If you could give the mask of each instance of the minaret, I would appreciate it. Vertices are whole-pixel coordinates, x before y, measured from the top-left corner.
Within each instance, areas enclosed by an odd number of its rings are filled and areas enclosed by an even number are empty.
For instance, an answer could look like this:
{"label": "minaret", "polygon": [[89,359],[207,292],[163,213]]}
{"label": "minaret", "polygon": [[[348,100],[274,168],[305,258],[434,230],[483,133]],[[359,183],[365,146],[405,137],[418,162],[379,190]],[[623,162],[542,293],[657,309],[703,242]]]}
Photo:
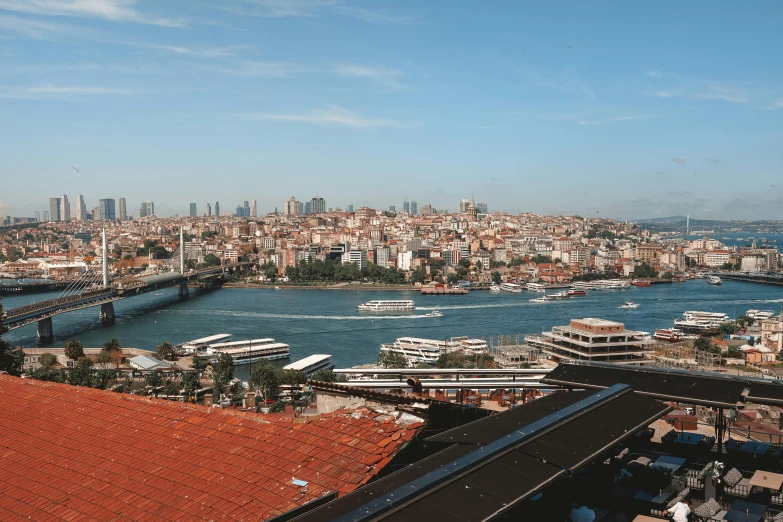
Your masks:
{"label": "minaret", "polygon": [[109,285],[108,260],[107,239],[106,241],[105,226],[102,231],[102,262],[103,264],[102,268],[103,276],[103,287],[108,289]]}

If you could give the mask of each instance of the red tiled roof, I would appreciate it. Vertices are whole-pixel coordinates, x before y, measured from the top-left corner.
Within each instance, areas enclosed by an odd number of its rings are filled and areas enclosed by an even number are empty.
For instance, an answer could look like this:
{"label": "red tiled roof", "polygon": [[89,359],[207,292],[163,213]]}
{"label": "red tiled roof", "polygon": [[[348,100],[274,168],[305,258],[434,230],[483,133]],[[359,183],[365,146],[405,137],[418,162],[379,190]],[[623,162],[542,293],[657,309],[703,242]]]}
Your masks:
{"label": "red tiled roof", "polygon": [[[374,419],[377,415],[365,410],[323,416],[307,421],[288,417],[222,410],[0,375],[0,520],[215,520],[219,519],[260,520],[267,519],[336,490],[344,495],[370,480],[397,450],[414,436],[417,428]],[[293,478],[309,482],[305,489],[291,484]]]}

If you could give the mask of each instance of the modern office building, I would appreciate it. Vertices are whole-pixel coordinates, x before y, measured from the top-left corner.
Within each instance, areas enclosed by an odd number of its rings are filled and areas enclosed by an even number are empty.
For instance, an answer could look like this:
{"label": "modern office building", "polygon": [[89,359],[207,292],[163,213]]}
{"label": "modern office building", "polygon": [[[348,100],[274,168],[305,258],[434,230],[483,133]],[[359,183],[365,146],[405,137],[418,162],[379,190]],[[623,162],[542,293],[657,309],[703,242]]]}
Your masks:
{"label": "modern office building", "polygon": [[390,256],[390,249],[387,247],[381,247],[376,250],[375,258],[375,262],[379,267],[383,268],[387,267]]}
{"label": "modern office building", "polygon": [[250,217],[257,217],[257,201],[253,199],[250,203]]}
{"label": "modern office building", "polygon": [[207,217],[211,217],[212,215],[212,208],[210,203],[206,203],[207,215]]}
{"label": "modern office building", "polygon": [[116,220],[116,215],[115,200],[113,199],[108,198],[104,199],[100,199],[98,207],[98,220],[103,221],[112,221]]}
{"label": "modern office building", "polygon": [[418,206],[416,201],[411,201],[410,206],[410,214],[413,215],[417,215],[418,213]]}
{"label": "modern office building", "polygon": [[35,211],[34,216],[35,216],[35,220],[40,222],[40,213],[39,211]]}
{"label": "modern office building", "polygon": [[488,207],[487,203],[477,203],[476,206],[478,210],[478,213],[483,214],[487,214],[488,212]]}
{"label": "modern office building", "polygon": [[148,217],[147,216],[147,208],[146,203],[141,203],[141,205],[139,211],[139,217],[142,218]]}
{"label": "modern office building", "polygon": [[326,212],[326,208],[324,199],[320,197],[314,197],[311,201],[311,213],[316,214],[321,214]]}
{"label": "modern office building", "polygon": [[50,211],[44,211],[43,214],[43,221],[49,221],[50,217]]}
{"label": "modern office building", "polygon": [[410,204],[408,201],[404,201],[403,206],[403,211],[406,215],[407,214],[410,212]]}
{"label": "modern office building", "polygon": [[70,204],[66,194],[64,194],[60,200],[60,221],[68,222],[71,218],[70,213]]}
{"label": "modern office building", "polygon": [[190,217],[197,217],[197,204],[195,203],[190,203]]}
{"label": "modern office building", "polygon": [[61,202],[60,198],[49,198],[49,213],[51,221],[57,222],[61,221],[60,214]]}
{"label": "modern office building", "polygon": [[342,255],[342,263],[355,263],[360,270],[363,270],[367,268],[367,250],[352,250]]}
{"label": "modern office building", "polygon": [[459,206],[459,212],[462,213],[466,212],[469,206],[469,200],[465,198],[463,198]]}
{"label": "modern office building", "polygon": [[87,213],[86,206],[84,200],[83,195],[78,195],[76,200],[75,217],[76,221],[85,221],[87,218]]}
{"label": "modern office building", "polygon": [[127,219],[126,198],[120,198],[119,201],[119,220],[124,221],[128,220]]}
{"label": "modern office building", "polygon": [[392,205],[389,207],[389,211],[395,213],[396,213],[396,206]]}
{"label": "modern office building", "polygon": [[[284,204],[284,215],[296,215],[300,213],[300,206],[301,206],[300,202],[296,201],[295,197],[291,196]],[[303,211],[303,207],[301,210]]]}
{"label": "modern office building", "polygon": [[311,202],[309,201],[305,202],[304,203],[304,214],[310,214],[312,213],[312,209]]}
{"label": "modern office building", "polygon": [[215,206],[215,216],[218,217],[220,216],[220,207],[219,202],[216,201]]}
{"label": "modern office building", "polygon": [[354,212],[354,208],[353,205],[348,205],[347,207],[347,211],[348,213],[352,213]]}

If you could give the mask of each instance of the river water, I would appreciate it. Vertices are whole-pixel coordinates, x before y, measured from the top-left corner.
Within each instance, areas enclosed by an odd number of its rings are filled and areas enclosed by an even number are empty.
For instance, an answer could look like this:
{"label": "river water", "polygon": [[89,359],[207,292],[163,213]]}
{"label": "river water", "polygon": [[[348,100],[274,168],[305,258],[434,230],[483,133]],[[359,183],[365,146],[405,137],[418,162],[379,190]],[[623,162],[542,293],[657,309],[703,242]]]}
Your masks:
{"label": "river water", "polygon": [[[190,299],[179,301],[176,287],[119,301],[114,304],[117,317],[115,325],[101,325],[98,306],[53,317],[54,346],[62,346],[67,339],[78,338],[88,347],[99,347],[112,338],[117,338],[123,346],[154,350],[164,339],[176,344],[218,333],[231,333],[234,340],[269,337],[291,345],[291,361],[316,353],[332,354],[337,368],[376,362],[381,343],[393,342],[397,337],[410,336],[439,339],[462,335],[484,338],[501,335],[538,333],[553,326],[567,324],[571,318],[594,317],[620,321],[630,329],[652,332],[657,328],[669,327],[686,310],[725,312],[731,316],[740,315],[750,308],[779,311],[783,303],[783,287],[728,281],[718,287],[699,279],[688,282],[622,290],[591,291],[584,297],[538,304],[528,301],[541,294],[474,291],[466,296],[422,296],[412,291],[305,290],[244,289],[192,290]],[[355,305],[374,299],[414,299],[417,305],[416,312],[399,314],[356,312]],[[35,324],[6,333],[6,339],[15,345],[37,345]],[[57,296],[48,294],[5,297],[1,302],[5,309]],[[638,310],[626,310],[618,307],[627,299],[641,304]],[[426,312],[436,308],[444,312],[441,318],[425,317]]]}

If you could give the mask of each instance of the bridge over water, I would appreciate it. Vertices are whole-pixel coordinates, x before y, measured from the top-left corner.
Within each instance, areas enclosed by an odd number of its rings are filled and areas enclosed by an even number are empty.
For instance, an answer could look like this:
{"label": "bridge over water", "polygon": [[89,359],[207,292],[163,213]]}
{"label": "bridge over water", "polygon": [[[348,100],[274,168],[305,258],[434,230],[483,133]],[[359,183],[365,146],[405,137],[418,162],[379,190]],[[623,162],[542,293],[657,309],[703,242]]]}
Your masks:
{"label": "bridge over water", "polygon": [[[179,286],[179,295],[182,299],[188,296],[188,282],[201,281],[207,286],[219,287],[226,272],[252,264],[248,262],[234,263],[194,270],[185,270],[184,249],[180,248],[179,272],[174,271],[148,276],[132,276],[110,281],[108,274],[108,260],[105,235],[105,231],[103,237],[102,284],[87,284],[76,293],[6,310],[1,322],[11,331],[34,323],[38,323],[38,338],[45,343],[53,339],[53,331],[52,318],[57,315],[91,307],[101,306],[100,317],[103,322],[107,323],[115,321],[113,302],[168,287]],[[182,231],[180,235],[182,246]]]}
{"label": "bridge over water", "polygon": [[741,281],[775,285],[779,285],[783,286],[783,275],[779,274],[762,272],[756,273],[732,272],[722,272],[720,271],[713,273],[722,279],[729,280]]}

